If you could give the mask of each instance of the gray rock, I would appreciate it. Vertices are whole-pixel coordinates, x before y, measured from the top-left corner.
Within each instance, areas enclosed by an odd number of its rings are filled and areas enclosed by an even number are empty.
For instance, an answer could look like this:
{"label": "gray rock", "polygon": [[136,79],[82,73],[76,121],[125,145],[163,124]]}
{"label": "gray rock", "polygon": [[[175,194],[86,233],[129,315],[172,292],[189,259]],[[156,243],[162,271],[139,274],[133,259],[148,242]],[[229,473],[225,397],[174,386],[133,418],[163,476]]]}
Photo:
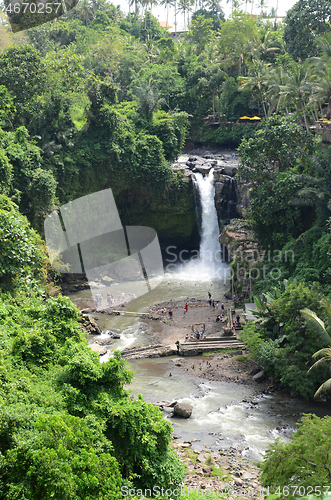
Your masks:
{"label": "gray rock", "polygon": [[96,352],[101,356],[107,353],[107,349],[104,347],[103,347],[96,343],[93,343],[88,345],[88,348],[89,346],[92,350],[92,351]]}
{"label": "gray rock", "polygon": [[102,346],[108,345],[112,344],[111,343],[110,339],[99,339],[101,340],[96,340],[98,341],[94,342]]}
{"label": "gray rock", "polygon": [[179,447],[184,448],[188,448],[192,445],[189,443],[185,443],[187,442],[178,444]]}
{"label": "gray rock", "polygon": [[90,316],[86,315],[83,315],[80,321],[82,329],[88,333],[94,335],[103,333],[102,332],[100,328],[97,324],[95,320],[95,319]]}
{"label": "gray rock", "polygon": [[257,373],[257,374],[253,376],[253,380],[258,382],[263,381],[266,377],[266,372],[263,370],[262,370]]}
{"label": "gray rock", "polygon": [[221,173],[225,175],[233,177],[237,172],[237,167],[226,166],[222,168],[222,172]]}
{"label": "gray rock", "polygon": [[210,466],[206,466],[202,468],[202,471],[206,474],[210,474],[211,472],[211,468]]}
{"label": "gray rock", "polygon": [[101,278],[101,282],[106,285],[108,285],[115,280],[113,280],[113,279],[106,275],[102,277]]}
{"label": "gray rock", "polygon": [[193,171],[196,172],[202,173],[203,175],[207,175],[211,169],[213,167],[210,165],[199,165],[195,167]]}
{"label": "gray rock", "polygon": [[256,474],[253,474],[249,472],[244,472],[241,477],[241,479],[245,480],[256,479]]}
{"label": "gray rock", "polygon": [[193,406],[189,404],[185,403],[177,403],[174,407],[174,413],[184,418],[188,418],[191,416],[193,408]]}

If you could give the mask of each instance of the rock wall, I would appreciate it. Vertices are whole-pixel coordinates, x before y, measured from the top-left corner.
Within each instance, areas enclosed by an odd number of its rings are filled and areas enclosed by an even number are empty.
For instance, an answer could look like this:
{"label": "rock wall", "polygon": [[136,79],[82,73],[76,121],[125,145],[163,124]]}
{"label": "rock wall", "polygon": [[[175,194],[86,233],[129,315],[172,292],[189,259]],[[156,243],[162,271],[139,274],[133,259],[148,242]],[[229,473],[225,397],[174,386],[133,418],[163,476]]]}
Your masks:
{"label": "rock wall", "polygon": [[160,242],[161,248],[165,248],[170,245],[174,245],[180,247],[190,248],[198,245],[199,241],[199,235],[197,223],[197,216],[194,203],[193,187],[191,175],[184,175],[180,188],[177,187],[167,193],[165,197],[158,196],[150,197],[150,194],[142,192],[141,196],[131,192],[122,192],[115,198],[123,226],[144,226],[151,227],[156,230]]}
{"label": "rock wall", "polygon": [[213,174],[215,179],[215,202],[219,223],[220,230],[234,218],[240,218],[245,216],[245,211],[249,205],[249,185],[239,185],[236,177],[239,159],[234,155],[222,153],[210,153],[202,155],[190,155],[185,163],[176,163],[173,168],[182,170],[184,175],[189,175],[193,173],[199,172],[207,176],[212,167],[214,170]]}

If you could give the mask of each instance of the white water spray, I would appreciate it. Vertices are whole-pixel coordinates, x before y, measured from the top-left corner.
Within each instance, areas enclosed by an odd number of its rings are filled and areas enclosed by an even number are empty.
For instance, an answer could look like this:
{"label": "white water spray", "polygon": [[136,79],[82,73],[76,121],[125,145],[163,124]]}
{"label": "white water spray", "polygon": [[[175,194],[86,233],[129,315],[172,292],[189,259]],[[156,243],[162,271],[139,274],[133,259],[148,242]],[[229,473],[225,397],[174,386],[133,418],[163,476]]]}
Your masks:
{"label": "white water spray", "polygon": [[227,281],[228,275],[228,266],[223,262],[221,246],[219,242],[219,229],[216,209],[214,200],[215,196],[214,178],[213,173],[214,169],[211,169],[208,175],[204,177],[201,173],[196,173],[194,181],[195,188],[198,190],[201,209],[200,248],[191,258],[189,262],[182,263],[181,267],[176,269],[176,277],[190,281],[208,281],[212,279]]}
{"label": "white water spray", "polygon": [[215,262],[222,262],[221,250],[221,246],[219,242],[219,229],[214,197],[215,199],[215,192],[213,170],[215,169],[211,169],[208,175],[204,177],[201,173],[197,173],[196,176],[197,186],[199,190],[202,213],[201,230],[201,239],[199,252],[200,254],[200,262],[205,264],[205,266],[214,267]]}

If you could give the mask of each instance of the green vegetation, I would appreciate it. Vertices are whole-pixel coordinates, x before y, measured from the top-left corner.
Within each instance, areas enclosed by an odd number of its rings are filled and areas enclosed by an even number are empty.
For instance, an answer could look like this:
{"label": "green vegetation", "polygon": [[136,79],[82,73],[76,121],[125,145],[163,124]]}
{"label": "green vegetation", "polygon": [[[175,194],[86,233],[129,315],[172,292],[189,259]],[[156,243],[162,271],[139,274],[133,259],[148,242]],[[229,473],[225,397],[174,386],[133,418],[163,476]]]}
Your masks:
{"label": "green vegetation", "polygon": [[[330,446],[331,421],[330,417],[318,418],[316,415],[308,414],[302,417],[302,421],[290,442],[286,444],[277,441],[271,445],[267,453],[268,459],[261,464],[262,472],[261,479],[264,485],[270,486],[270,492],[275,491],[277,495],[276,488],[280,487],[280,493],[277,497],[282,499],[286,498],[290,491],[294,498],[300,498],[299,487],[305,488],[305,492],[319,495],[327,492],[330,481],[329,458]],[[297,487],[296,494],[294,488]]]}
{"label": "green vegetation", "polygon": [[[185,177],[172,171],[169,164],[179,157],[187,137],[197,145],[237,147],[241,159],[237,179],[249,186],[250,206],[245,215],[245,225],[253,230],[258,249],[265,252],[264,260],[255,262],[260,277],[253,281],[259,320],[245,324],[241,334],[252,358],[291,394],[308,399],[318,396],[329,397],[331,267],[330,263],[331,203],[330,145],[326,145],[328,130],[309,128],[320,119],[331,117],[331,42],[329,1],[299,0],[289,11],[283,25],[265,19],[265,2],[261,0],[261,12],[257,19],[236,7],[227,21],[217,0],[203,5],[190,18],[191,4],[185,0],[176,3],[189,25],[188,33],[175,42],[157,22],[147,5],[135,1],[135,11],[127,15],[103,0],[85,0],[61,18],[13,36],[4,20],[0,26],[0,229],[0,497],[6,499],[120,499],[120,487],[178,486],[183,478],[183,468],[170,445],[171,427],[156,408],[139,397],[132,400],[124,387],[133,377],[119,353],[102,365],[89,348],[79,327],[79,313],[67,298],[51,296],[51,275],[42,238],[44,217],[63,204],[92,192],[112,188],[123,225],[150,225],[157,230],[162,246],[191,244],[196,223],[191,185]],[[265,486],[299,484],[315,488],[330,482],[329,455],[330,420],[307,415],[289,444],[273,443],[261,468]],[[257,116],[260,120],[238,120],[242,115]],[[173,2],[164,0],[167,9],[174,7]],[[212,476],[220,475],[220,470],[213,469]],[[251,264],[244,265],[247,274]]]}
{"label": "green vegetation", "polygon": [[146,403],[141,396],[133,400],[123,386],[131,381],[133,375],[117,351],[109,361],[101,364],[98,356],[87,347],[87,341],[79,325],[79,312],[69,299],[60,295],[56,298],[48,295],[39,281],[47,271],[47,262],[40,238],[10,200],[2,194],[0,216],[1,237],[0,326],[0,370],[1,374],[0,395],[0,484],[1,498],[110,499],[121,498],[121,485],[146,486],[158,484],[163,487],[180,484],[183,478],[183,468],[170,446],[172,427],[163,418],[158,408]]}

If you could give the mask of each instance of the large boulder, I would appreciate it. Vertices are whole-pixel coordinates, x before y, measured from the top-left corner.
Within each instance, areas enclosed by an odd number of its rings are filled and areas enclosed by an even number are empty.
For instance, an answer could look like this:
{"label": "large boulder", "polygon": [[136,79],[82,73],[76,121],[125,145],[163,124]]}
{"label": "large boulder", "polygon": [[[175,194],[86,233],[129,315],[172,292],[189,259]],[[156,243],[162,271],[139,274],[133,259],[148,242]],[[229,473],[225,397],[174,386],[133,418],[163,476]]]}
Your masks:
{"label": "large boulder", "polygon": [[256,374],[253,376],[253,380],[259,382],[263,381],[266,377],[267,376],[265,371],[263,370],[260,371]]}
{"label": "large boulder", "polygon": [[92,344],[88,344],[88,347],[93,350],[92,351],[96,352],[101,356],[107,353],[107,351],[106,347],[103,347],[96,343],[90,343]]}
{"label": "large boulder", "polygon": [[174,411],[175,415],[178,415],[185,418],[189,418],[191,416],[193,408],[193,406],[187,403],[177,403],[174,407]]}

